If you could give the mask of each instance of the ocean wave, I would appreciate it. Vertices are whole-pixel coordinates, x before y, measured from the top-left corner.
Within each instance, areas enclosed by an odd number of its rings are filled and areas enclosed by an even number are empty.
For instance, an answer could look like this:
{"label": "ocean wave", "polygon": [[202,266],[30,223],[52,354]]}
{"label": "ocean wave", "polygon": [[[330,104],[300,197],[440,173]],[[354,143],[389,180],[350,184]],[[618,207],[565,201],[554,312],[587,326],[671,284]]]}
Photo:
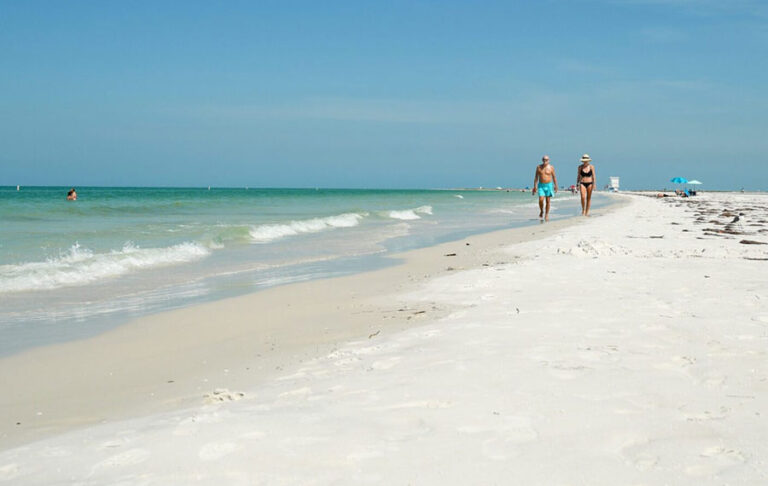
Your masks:
{"label": "ocean wave", "polygon": [[363,218],[367,216],[367,213],[346,213],[338,215],[322,218],[315,218],[306,220],[292,221],[287,223],[275,224],[265,224],[254,227],[250,230],[250,236],[252,241],[258,243],[266,243],[278,239],[305,233],[315,233],[326,230],[338,228],[347,228],[357,226]]}
{"label": "ocean wave", "polygon": [[244,224],[217,224],[208,230],[199,240],[207,247],[211,249],[221,249],[231,242],[242,243],[250,243],[252,239],[251,236],[252,225]]}
{"label": "ocean wave", "polygon": [[83,285],[107,278],[113,277],[143,269],[173,265],[198,260],[209,255],[211,251],[198,243],[186,242],[168,247],[156,248],[140,248],[127,242],[122,249],[104,253],[94,253],[76,243],[69,250],[58,257],[39,262],[32,262],[10,265],[0,265],[0,293],[53,289],[62,287]]}
{"label": "ocean wave", "polygon": [[421,219],[421,215],[420,217],[419,214],[426,215],[433,215],[432,206],[425,205],[417,208],[412,209],[400,210],[393,210],[386,212],[387,217],[394,219],[403,220],[414,220]]}

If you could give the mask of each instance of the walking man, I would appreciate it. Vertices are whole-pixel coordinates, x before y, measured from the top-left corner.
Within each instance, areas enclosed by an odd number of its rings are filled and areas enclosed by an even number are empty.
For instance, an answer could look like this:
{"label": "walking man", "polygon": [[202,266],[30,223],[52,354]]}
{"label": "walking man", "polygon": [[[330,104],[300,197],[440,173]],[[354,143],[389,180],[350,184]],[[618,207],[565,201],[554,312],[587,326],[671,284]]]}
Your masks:
{"label": "walking man", "polygon": [[533,186],[532,194],[535,195],[538,190],[540,213],[538,218],[543,218],[548,222],[550,207],[550,200],[558,190],[556,176],[554,167],[549,164],[549,155],[543,155],[541,164],[537,166]]}

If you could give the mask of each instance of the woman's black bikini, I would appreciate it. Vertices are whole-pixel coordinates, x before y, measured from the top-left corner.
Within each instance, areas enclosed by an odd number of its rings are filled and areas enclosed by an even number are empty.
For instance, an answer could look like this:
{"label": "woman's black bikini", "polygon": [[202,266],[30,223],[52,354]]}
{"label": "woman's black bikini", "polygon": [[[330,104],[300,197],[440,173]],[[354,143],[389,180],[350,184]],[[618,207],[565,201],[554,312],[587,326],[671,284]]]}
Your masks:
{"label": "woman's black bikini", "polygon": [[[582,168],[581,172],[581,176],[582,178],[587,177],[592,177],[592,172],[591,167],[586,173]],[[593,182],[591,181],[588,182],[580,181],[580,184],[587,188],[592,185]]]}

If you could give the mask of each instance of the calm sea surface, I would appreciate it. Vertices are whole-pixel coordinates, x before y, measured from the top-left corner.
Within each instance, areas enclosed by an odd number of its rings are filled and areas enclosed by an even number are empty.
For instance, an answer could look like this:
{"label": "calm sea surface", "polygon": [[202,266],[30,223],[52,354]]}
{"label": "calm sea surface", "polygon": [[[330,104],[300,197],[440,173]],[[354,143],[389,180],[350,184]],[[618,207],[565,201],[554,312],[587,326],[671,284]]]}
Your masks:
{"label": "calm sea surface", "polygon": [[[387,253],[424,246],[476,233],[526,224],[538,224],[535,200],[529,193],[496,191],[398,190],[144,188],[78,188],[78,201],[65,201],[67,188],[0,187],[0,355],[33,346],[95,334],[135,316],[207,300],[237,295],[284,283],[344,274],[393,264]],[[578,199],[569,195],[555,198],[552,218],[565,217],[578,213]],[[595,203],[605,203],[608,198],[597,196]]]}

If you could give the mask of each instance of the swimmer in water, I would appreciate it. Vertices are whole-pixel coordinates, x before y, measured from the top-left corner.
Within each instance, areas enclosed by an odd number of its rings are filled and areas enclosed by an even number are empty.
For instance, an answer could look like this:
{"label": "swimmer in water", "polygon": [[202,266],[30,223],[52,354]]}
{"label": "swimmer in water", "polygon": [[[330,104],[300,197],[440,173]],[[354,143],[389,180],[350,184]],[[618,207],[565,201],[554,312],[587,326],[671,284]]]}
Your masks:
{"label": "swimmer in water", "polygon": [[75,188],[71,188],[68,192],[67,195],[66,200],[71,201],[76,201],[77,199],[77,194]]}

